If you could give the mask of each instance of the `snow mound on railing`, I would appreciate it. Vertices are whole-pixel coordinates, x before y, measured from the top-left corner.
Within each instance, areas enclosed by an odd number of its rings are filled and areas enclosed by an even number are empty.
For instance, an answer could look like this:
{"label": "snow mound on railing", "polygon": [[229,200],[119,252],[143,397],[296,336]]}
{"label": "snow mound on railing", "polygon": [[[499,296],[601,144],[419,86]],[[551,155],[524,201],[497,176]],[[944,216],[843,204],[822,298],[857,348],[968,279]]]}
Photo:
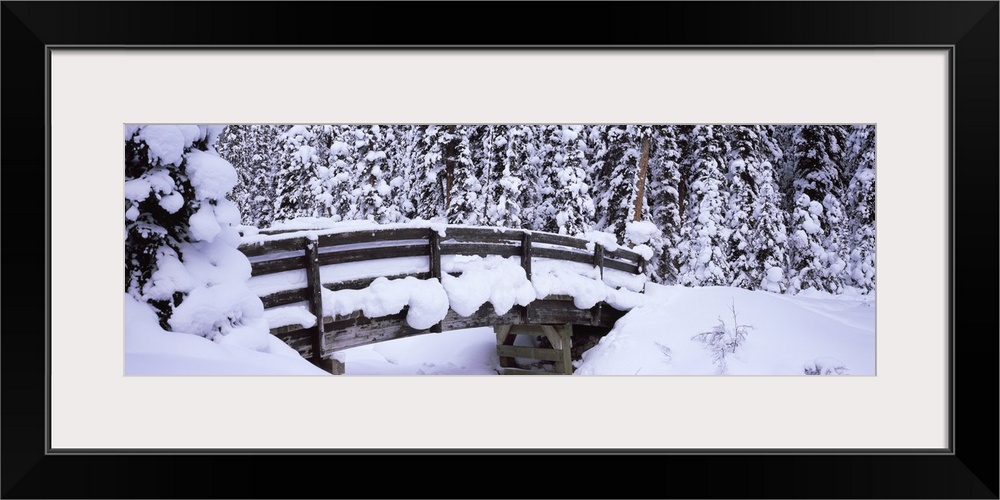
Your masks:
{"label": "snow mound on railing", "polygon": [[603,300],[617,309],[627,311],[641,304],[644,299],[642,294],[626,289],[620,289],[610,286],[601,280],[599,270],[583,264],[550,260],[541,260],[533,264],[532,283],[536,291],[536,297],[540,299],[552,295],[567,295],[573,297],[575,306],[582,309],[591,308]]}
{"label": "snow mound on railing", "polygon": [[322,288],[323,304],[323,311],[331,314],[348,315],[360,310],[367,318],[375,318],[399,313],[408,306],[406,319],[409,326],[419,330],[428,329],[446,316],[449,307],[448,296],[437,280],[422,280],[412,277],[402,279],[390,280],[378,277],[370,286],[360,290],[346,290],[332,291]]}
{"label": "snow mound on railing", "polygon": [[[450,301],[451,308],[462,316],[469,316],[478,311],[481,306],[488,302],[492,304],[496,313],[500,315],[507,313],[514,305],[527,305],[536,298],[536,292],[529,281],[517,257],[505,258],[497,256],[490,256],[483,258],[476,256],[455,256],[447,262],[442,262],[443,277],[441,281]],[[460,276],[452,276],[453,271]]]}
{"label": "snow mound on railing", "polygon": [[592,252],[595,248],[595,244],[599,244],[608,251],[614,251],[618,249],[619,245],[616,237],[614,234],[610,233],[596,231],[584,232],[576,237],[588,240],[587,249]]}

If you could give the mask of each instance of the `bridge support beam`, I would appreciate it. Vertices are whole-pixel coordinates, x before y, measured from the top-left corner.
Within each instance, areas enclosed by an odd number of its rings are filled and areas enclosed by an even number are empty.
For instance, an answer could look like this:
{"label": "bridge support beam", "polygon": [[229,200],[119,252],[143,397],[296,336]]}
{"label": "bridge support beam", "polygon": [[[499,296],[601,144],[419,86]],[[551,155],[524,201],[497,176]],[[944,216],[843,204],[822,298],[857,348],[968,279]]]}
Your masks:
{"label": "bridge support beam", "polygon": [[[494,326],[497,342],[500,370],[501,374],[560,374],[571,375],[573,371],[571,359],[572,337],[572,324],[555,325],[541,324],[518,324],[514,325],[500,325]],[[522,370],[516,368],[514,358],[526,358],[554,363],[554,372],[536,370]],[[545,336],[553,348],[544,348],[513,345],[517,335]]]}
{"label": "bridge support beam", "polygon": [[346,367],[344,361],[338,358],[336,354],[328,358],[321,358],[315,361],[314,364],[321,369],[328,372],[333,375],[343,375],[346,371]]}

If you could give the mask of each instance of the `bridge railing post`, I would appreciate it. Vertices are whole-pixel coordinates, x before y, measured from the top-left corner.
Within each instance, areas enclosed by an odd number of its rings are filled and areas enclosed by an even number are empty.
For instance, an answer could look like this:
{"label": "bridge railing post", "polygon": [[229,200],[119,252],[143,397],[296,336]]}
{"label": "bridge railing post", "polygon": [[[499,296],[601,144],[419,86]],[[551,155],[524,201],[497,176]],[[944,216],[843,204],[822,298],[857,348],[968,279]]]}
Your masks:
{"label": "bridge railing post", "polygon": [[[441,263],[441,257],[440,236],[436,229],[431,228],[429,231],[428,241],[429,247],[429,268],[431,278],[441,280],[442,276]],[[435,333],[442,333],[442,323],[438,322],[430,327],[430,332]]]}
{"label": "bridge railing post", "polygon": [[605,251],[603,246],[595,242],[594,247],[594,265],[598,267],[601,279],[603,280],[604,276],[604,267]]}
{"label": "bridge railing post", "polygon": [[316,317],[316,326],[311,335],[312,352],[311,361],[318,366],[323,367],[323,355],[325,327],[322,300],[322,290],[318,260],[319,254],[318,250],[319,244],[316,239],[305,239],[305,264],[310,312]]}
{"label": "bridge railing post", "polygon": [[[531,231],[525,231],[522,237],[521,246],[521,265],[525,272],[526,278],[530,283],[532,276],[532,235]],[[530,304],[529,304],[522,307],[521,312],[522,314],[521,321],[526,324],[529,320],[529,312]]]}
{"label": "bridge railing post", "polygon": [[429,264],[430,268],[429,270],[432,278],[440,279],[442,275],[441,266],[441,258],[440,235],[435,229],[430,229],[428,238],[430,259]]}
{"label": "bridge railing post", "polygon": [[527,278],[530,282],[532,274],[532,267],[531,263],[532,257],[532,233],[529,231],[525,231],[522,238],[521,257],[521,265],[525,272]]}

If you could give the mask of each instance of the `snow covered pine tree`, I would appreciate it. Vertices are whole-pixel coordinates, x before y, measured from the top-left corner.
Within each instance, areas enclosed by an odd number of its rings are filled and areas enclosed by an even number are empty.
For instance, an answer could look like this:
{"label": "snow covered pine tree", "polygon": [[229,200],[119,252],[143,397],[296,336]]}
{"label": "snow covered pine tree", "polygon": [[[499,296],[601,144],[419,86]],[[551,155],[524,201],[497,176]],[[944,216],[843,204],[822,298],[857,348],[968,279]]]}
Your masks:
{"label": "snow covered pine tree", "polygon": [[251,269],[248,259],[237,250],[239,236],[234,226],[240,223],[240,211],[226,197],[237,181],[237,174],[232,165],[217,155],[212,146],[224,127],[218,126],[149,125],[145,126],[126,126],[124,135],[125,159],[125,292],[130,298],[152,306],[165,330],[194,334],[222,343],[231,343],[262,351],[268,350],[272,337],[263,318],[263,304],[247,287]]}

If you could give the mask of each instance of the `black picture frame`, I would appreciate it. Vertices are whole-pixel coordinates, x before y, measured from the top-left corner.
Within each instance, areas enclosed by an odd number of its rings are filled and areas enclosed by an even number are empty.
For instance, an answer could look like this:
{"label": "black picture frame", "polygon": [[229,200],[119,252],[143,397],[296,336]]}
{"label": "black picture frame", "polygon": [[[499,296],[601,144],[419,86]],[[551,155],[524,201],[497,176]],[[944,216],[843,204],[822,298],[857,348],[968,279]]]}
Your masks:
{"label": "black picture frame", "polygon": [[[8,272],[8,293],[3,293],[2,378],[2,494],[3,498],[186,497],[301,498],[328,484],[325,496],[432,497],[669,497],[998,498],[997,317],[977,304],[997,304],[998,152],[998,61],[999,2],[745,2],[557,3],[542,11],[535,2],[472,6],[457,3],[185,2],[3,2],[2,7],[2,114],[6,244],[1,248],[9,269],[45,269],[45,275],[24,280]],[[730,453],[638,454],[525,453],[517,450],[484,450],[480,452],[376,452],[341,455],[313,453],[145,453],[51,454],[48,445],[47,341],[50,285],[48,217],[47,64],[49,47],[161,46],[165,47],[494,46],[553,46],[602,47],[831,47],[866,48],[949,47],[952,73],[951,278],[952,421],[950,450],[937,453]],[[387,477],[376,485],[352,482],[362,470],[380,470]],[[546,479],[530,489],[513,480],[521,473]],[[470,492],[459,479],[474,476],[484,487]],[[501,30],[487,29],[478,11],[489,8],[489,26],[508,26]],[[415,473],[429,467],[442,475],[424,478]],[[640,465],[658,472],[646,475]]]}

